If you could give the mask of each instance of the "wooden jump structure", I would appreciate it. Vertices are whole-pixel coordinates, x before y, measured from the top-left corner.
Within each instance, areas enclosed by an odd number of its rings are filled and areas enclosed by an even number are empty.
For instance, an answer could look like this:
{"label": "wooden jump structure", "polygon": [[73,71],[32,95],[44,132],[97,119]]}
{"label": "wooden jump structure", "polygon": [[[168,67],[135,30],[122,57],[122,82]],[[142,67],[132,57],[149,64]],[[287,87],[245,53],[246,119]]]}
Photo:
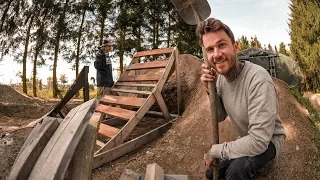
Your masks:
{"label": "wooden jump structure", "polygon": [[[24,179],[37,180],[68,179],[91,179],[91,170],[122,156],[155,139],[167,131],[171,126],[173,122],[172,118],[179,116],[170,114],[161,94],[162,89],[172,73],[176,70],[177,88],[177,100],[178,114],[181,114],[181,93],[178,57],[179,53],[177,48],[165,48],[134,53],[133,59],[130,64],[120,78],[110,90],[113,93],[121,93],[121,96],[117,95],[107,95],[100,99],[93,99],[89,101],[88,74],[89,69],[87,65],[80,73],[78,77],[65,96],[53,109],[41,118],[26,126],[34,126],[34,128],[26,140],[20,151],[10,172],[8,180]],[[124,143],[125,140],[146,113],[157,114],[162,114],[169,122],[149,132],[130,141]],[[82,88],[84,93],[84,103],[74,108],[66,115],[61,112],[69,100]],[[103,123],[106,116],[126,121],[126,124],[121,128],[112,127],[111,123],[107,124]],[[156,61],[142,63],[142,57],[152,56],[158,57]],[[162,112],[157,112],[149,111],[150,107],[157,102]],[[105,143],[96,140],[99,133],[109,140]],[[94,153],[94,150],[97,145],[101,148]]]}
{"label": "wooden jump structure", "polygon": [[[96,109],[96,111],[100,112],[103,120],[106,115],[118,118],[126,121],[126,124],[120,129],[114,127],[100,122],[99,134],[100,134],[110,139],[107,143],[97,142],[97,144],[101,148],[95,153],[94,157],[93,168],[96,168],[113,160],[135,149],[157,137],[170,127],[171,123],[169,123],[141,137],[123,144],[124,141],[133,130],[138,123],[148,112],[152,105],[157,102],[165,119],[170,121],[172,117],[169,113],[168,109],[162,96],[161,92],[166,82],[174,71],[176,69],[177,85],[177,100],[178,114],[180,114],[181,108],[181,93],[179,66],[179,61],[178,59],[179,53],[177,48],[165,48],[156,50],[144,51],[135,53],[131,62],[124,73],[110,90],[112,92],[121,93],[121,96],[107,95],[102,98]],[[149,56],[153,56],[169,55],[169,59],[164,56],[162,59],[149,62],[141,63],[141,58]],[[131,87],[135,88],[133,91]]]}

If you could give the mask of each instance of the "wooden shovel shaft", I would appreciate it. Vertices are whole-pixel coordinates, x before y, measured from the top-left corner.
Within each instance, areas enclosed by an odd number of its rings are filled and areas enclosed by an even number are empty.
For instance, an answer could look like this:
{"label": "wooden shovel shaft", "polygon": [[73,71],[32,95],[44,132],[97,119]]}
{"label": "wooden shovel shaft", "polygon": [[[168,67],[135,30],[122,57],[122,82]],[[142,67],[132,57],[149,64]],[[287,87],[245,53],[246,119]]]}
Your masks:
{"label": "wooden shovel shaft", "polygon": [[[208,82],[209,98],[211,114],[212,119],[213,137],[213,144],[218,144],[219,142],[219,135],[218,124],[217,105],[216,106],[217,99],[216,101],[217,96],[215,88],[215,83],[211,82]],[[217,166],[213,168],[213,180],[218,180],[219,166],[219,159],[217,159],[216,158]],[[205,64],[211,69],[211,68],[208,62],[208,59],[206,51],[203,45],[202,46],[202,51]],[[197,23],[197,25],[200,21],[198,13],[192,5],[192,9]]]}
{"label": "wooden shovel shaft", "polygon": [[[216,101],[217,96],[215,88],[215,84],[212,82],[208,82],[209,99],[210,105],[211,115],[212,119],[213,137],[213,144],[218,144],[219,142],[219,137],[218,122],[217,118],[218,118],[217,114]],[[202,51],[205,64],[210,68],[208,61],[207,55],[204,47],[202,45]],[[219,170],[218,166],[213,168],[213,173],[214,177],[213,178],[214,180],[218,180],[218,176]],[[217,164],[219,163],[219,159],[216,159]]]}
{"label": "wooden shovel shaft", "polygon": [[[207,18],[210,14],[211,11],[208,2],[205,0],[171,0],[171,1],[177,9],[179,13],[187,24],[198,24],[200,21],[200,14],[203,20]],[[212,120],[213,130],[213,144],[218,144],[219,142],[219,134],[218,127],[216,103],[216,97],[217,97],[214,85],[214,83],[210,82],[208,83],[209,95],[210,107]],[[205,50],[203,46],[202,47],[202,51],[205,64],[209,67],[207,55]],[[214,174],[213,180],[218,180],[218,166],[212,169]],[[190,15],[193,11],[194,16]],[[218,158],[215,162],[219,162]],[[193,5],[197,5],[196,7]],[[190,10],[192,11],[190,14]]]}

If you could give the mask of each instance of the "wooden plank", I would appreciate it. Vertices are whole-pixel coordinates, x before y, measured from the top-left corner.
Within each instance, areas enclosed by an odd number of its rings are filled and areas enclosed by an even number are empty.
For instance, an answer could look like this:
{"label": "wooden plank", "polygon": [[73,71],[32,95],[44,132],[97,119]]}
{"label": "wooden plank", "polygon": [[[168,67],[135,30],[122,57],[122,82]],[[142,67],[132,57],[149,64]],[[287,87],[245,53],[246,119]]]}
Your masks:
{"label": "wooden plank", "polygon": [[105,146],[99,149],[95,154],[97,154],[108,150],[118,146],[123,143],[123,142],[127,136],[131,133],[134,128],[143,117],[145,114],[155,102],[155,99],[153,95],[152,96],[150,95],[145,102],[144,105],[142,105],[136,113],[136,115],[131,119],[126,124],[119,132],[117,136],[115,136],[105,144]]}
{"label": "wooden plank", "polygon": [[136,112],[134,111],[129,110],[115,107],[108,106],[101,104],[99,104],[96,109],[96,111],[107,114],[108,115],[114,116],[120,118],[124,120],[129,120],[133,117],[135,116]]}
{"label": "wooden plank", "polygon": [[154,87],[157,85],[155,84],[138,84],[134,83],[136,84],[130,83],[117,82],[115,85],[116,86],[121,86],[136,87]]}
{"label": "wooden plank", "polygon": [[[157,116],[164,117],[162,112],[154,111],[149,111],[145,114]],[[180,116],[177,114],[170,114],[171,119],[172,118],[176,118]]]}
{"label": "wooden plank", "polygon": [[176,73],[177,89],[177,103],[178,111],[178,115],[182,115],[181,104],[182,97],[181,92],[181,83],[180,70],[179,61],[180,63],[179,56],[179,51],[176,47],[175,51],[174,56],[175,54],[175,65]]}
{"label": "wooden plank", "polygon": [[147,62],[143,63],[139,63],[133,64],[127,69],[129,70],[133,70],[146,69],[161,68],[165,68],[168,62],[168,60],[157,60],[155,61]]}
{"label": "wooden plank", "polygon": [[87,126],[88,122],[92,115],[95,109],[97,102],[98,101],[94,99],[80,105],[70,111],[55,132],[42,152],[37,161],[29,177],[29,178],[34,180],[39,179],[63,179],[72,157],[77,146]]}
{"label": "wooden plank", "polygon": [[104,152],[95,155],[94,157],[93,168],[97,168],[122,156],[142,146],[143,145],[148,143],[159,137],[167,131],[172,125],[173,121],[171,121],[167,123],[145,134],[125,143],[120,145],[119,146]]}
{"label": "wooden plank", "polygon": [[134,57],[140,57],[154,55],[163,54],[167,54],[172,52],[173,50],[173,48],[161,48],[163,49],[158,49],[146,51],[136,52],[134,55]]}
{"label": "wooden plank", "polygon": [[119,180],[138,180],[140,179],[140,175],[138,173],[131,171],[133,170],[125,169],[123,173],[121,175]]}
{"label": "wooden plank", "polygon": [[96,145],[101,146],[99,147],[103,147],[105,143],[101,142],[103,141],[96,140]]}
{"label": "wooden plank", "polygon": [[164,180],[164,171],[158,164],[154,163],[152,164],[148,164],[146,170],[145,180]]}
{"label": "wooden plank", "polygon": [[92,166],[94,150],[97,136],[97,132],[99,127],[100,122],[102,118],[101,113],[95,112],[90,119],[87,127],[76,149],[71,161],[64,179],[67,180],[82,180],[91,179],[92,170]]}
{"label": "wooden plank", "polygon": [[98,132],[103,135],[111,138],[118,133],[120,129],[114,127],[101,123],[100,122],[100,127]]}
{"label": "wooden plank", "polygon": [[149,91],[142,91],[134,90],[122,89],[112,88],[111,91],[116,92],[130,93],[137,94],[145,95],[149,95],[152,93]]}
{"label": "wooden plank", "polygon": [[106,95],[108,96],[104,96],[100,101],[101,104],[110,105],[123,105],[131,107],[135,107],[139,108],[143,104],[146,99],[147,98],[130,97],[122,96],[118,96]]}
{"label": "wooden plank", "polygon": [[121,82],[133,82],[148,81],[157,81],[159,80],[159,76],[157,75],[129,75],[125,76],[121,76],[118,81]]}
{"label": "wooden plank", "polygon": [[161,94],[158,89],[155,89],[153,93],[153,94],[155,97],[161,110],[162,111],[164,116],[166,120],[170,120],[171,119],[170,114],[163,98]]}
{"label": "wooden plank", "polygon": [[36,126],[29,135],[21,149],[17,157],[11,170],[9,175],[8,180],[21,180],[28,179],[29,175],[31,172],[38,158],[48,142],[58,127],[60,123],[59,124],[58,118],[48,117],[44,117],[43,122],[36,125]]}

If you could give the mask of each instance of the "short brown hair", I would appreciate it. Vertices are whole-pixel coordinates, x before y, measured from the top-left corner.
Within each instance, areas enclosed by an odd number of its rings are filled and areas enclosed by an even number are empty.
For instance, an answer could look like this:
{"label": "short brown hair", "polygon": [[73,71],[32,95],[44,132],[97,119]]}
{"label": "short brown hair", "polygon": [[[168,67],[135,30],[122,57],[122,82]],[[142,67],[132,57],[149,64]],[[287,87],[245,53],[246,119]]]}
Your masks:
{"label": "short brown hair", "polygon": [[203,41],[202,39],[203,35],[209,32],[213,32],[221,30],[224,30],[225,32],[231,40],[231,41],[234,45],[235,41],[235,39],[233,33],[229,27],[225,24],[220,21],[220,20],[214,18],[210,18],[208,19],[199,23],[198,24],[196,31],[197,36],[198,35],[200,43],[200,45],[203,45]]}

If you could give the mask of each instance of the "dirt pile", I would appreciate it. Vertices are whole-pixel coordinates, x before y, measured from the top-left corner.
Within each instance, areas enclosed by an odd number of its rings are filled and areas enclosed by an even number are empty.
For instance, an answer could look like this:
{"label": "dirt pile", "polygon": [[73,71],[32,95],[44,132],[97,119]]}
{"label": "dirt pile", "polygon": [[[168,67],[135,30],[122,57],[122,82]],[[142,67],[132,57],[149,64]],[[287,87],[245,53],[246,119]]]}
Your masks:
{"label": "dirt pile", "polygon": [[[184,113],[175,123],[171,129],[161,138],[115,161],[94,170],[93,179],[107,179],[113,180],[119,178],[124,169],[130,169],[139,173],[144,173],[147,164],[156,162],[162,167],[167,174],[187,174],[191,180],[195,180],[204,179],[205,169],[203,159],[203,154],[210,148],[212,139],[212,126],[209,115],[208,98],[204,88],[199,80],[200,76],[200,62],[197,58],[190,55],[180,55],[180,63],[183,86],[183,96]],[[280,116],[287,133],[287,137],[283,153],[267,168],[267,174],[262,175],[257,179],[316,179],[317,175],[316,167],[318,150],[315,143],[316,130],[308,118],[306,110],[299,104],[291,93],[286,84],[278,79],[274,79],[278,93],[280,109]],[[231,127],[230,121],[227,120],[219,124],[220,138],[220,142],[235,139],[235,135]],[[170,96],[172,101],[176,102],[174,98],[170,95],[166,97],[166,102]]]}
{"label": "dirt pile", "polygon": [[20,104],[38,104],[39,102],[38,100],[34,99],[23,94],[17,91],[13,88],[9,86],[5,85],[0,85],[0,103],[5,104],[10,104],[14,103],[15,104],[19,103]]}

